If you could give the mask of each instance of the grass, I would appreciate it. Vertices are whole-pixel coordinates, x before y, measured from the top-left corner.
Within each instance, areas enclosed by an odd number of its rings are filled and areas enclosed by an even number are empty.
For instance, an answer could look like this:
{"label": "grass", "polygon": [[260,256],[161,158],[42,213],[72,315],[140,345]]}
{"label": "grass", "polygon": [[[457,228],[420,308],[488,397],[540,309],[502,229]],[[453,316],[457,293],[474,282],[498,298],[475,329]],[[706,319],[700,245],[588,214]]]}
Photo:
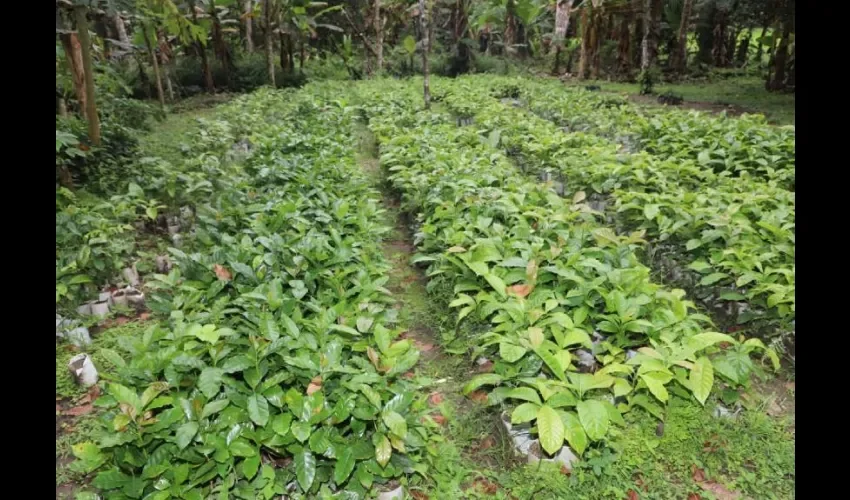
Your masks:
{"label": "grass", "polygon": [[[684,106],[696,102],[735,106],[752,113],[762,113],[772,123],[780,125],[795,124],[795,95],[769,92],[764,89],[764,81],[758,77],[749,76],[688,83],[657,84],[654,89],[658,94],[671,91],[685,99]],[[570,81],[570,85],[599,85],[601,90],[636,95],[640,92],[638,84],[609,82],[605,81]]]}

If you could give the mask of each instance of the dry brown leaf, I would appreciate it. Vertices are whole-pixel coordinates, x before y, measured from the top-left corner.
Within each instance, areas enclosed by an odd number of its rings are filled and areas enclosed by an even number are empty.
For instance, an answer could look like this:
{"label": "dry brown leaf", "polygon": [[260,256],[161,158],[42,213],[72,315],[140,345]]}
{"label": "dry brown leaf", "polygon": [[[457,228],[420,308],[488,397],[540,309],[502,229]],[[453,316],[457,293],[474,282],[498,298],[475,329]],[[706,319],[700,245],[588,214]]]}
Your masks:
{"label": "dry brown leaf", "polygon": [[701,488],[712,493],[716,500],[737,500],[741,498],[741,494],[735,491],[731,491],[721,484],[709,481],[698,484]]}
{"label": "dry brown leaf", "polygon": [[486,362],[479,365],[478,368],[478,372],[483,373],[488,373],[493,371],[493,362],[489,360],[486,361]]}
{"label": "dry brown leaf", "polygon": [[143,312],[139,314],[139,319],[143,321],[145,321],[149,319],[150,317],[150,312]]}
{"label": "dry brown leaf", "polygon": [[434,406],[438,405],[442,403],[444,399],[442,394],[438,392],[432,392],[429,396],[428,401],[430,405]]}
{"label": "dry brown leaf", "polygon": [[483,478],[478,478],[473,481],[473,488],[478,490],[486,494],[492,495],[496,493],[498,489],[498,486],[491,482]]}
{"label": "dry brown leaf", "polygon": [[214,272],[220,280],[228,281],[232,279],[232,274],[228,269],[223,266],[219,264],[214,264]]}
{"label": "dry brown leaf", "polygon": [[80,416],[88,414],[92,412],[93,408],[92,404],[87,403],[82,405],[74,407],[69,409],[64,412],[65,415],[76,416]]}
{"label": "dry brown leaf", "polygon": [[429,496],[423,492],[416,490],[412,491],[409,491],[410,495],[415,499],[413,500],[429,500]]}
{"label": "dry brown leaf", "polygon": [[533,289],[533,286],[528,284],[521,284],[517,285],[513,285],[506,288],[509,294],[514,295],[518,297],[523,298],[529,295]]}
{"label": "dry brown leaf", "polygon": [[477,402],[486,403],[488,399],[487,393],[483,391],[473,391],[468,395],[469,399],[470,399]]}
{"label": "dry brown leaf", "polygon": [[699,494],[695,493],[690,493],[687,498],[687,500],[702,500],[702,498]]}
{"label": "dry brown leaf", "polygon": [[490,449],[496,445],[496,441],[494,437],[492,436],[488,436],[482,440],[479,445],[479,449],[482,450]]}
{"label": "dry brown leaf", "polygon": [[703,470],[699,468],[695,465],[692,465],[692,478],[695,482],[700,483],[705,481],[705,474]]}
{"label": "dry brown leaf", "polygon": [[322,376],[315,376],[311,381],[306,391],[307,395],[310,395],[322,389]]}
{"label": "dry brown leaf", "polygon": [[571,474],[571,469],[565,464],[563,464],[560,469],[561,474],[563,475],[570,476]]}
{"label": "dry brown leaf", "polygon": [[629,489],[627,493],[627,500],[639,500],[640,497],[636,491],[632,489]]}
{"label": "dry brown leaf", "polygon": [[446,417],[440,414],[434,414],[436,415],[431,415],[431,419],[436,423],[439,425],[444,425],[448,422],[447,421]]}
{"label": "dry brown leaf", "polygon": [[376,350],[371,347],[367,347],[367,355],[371,362],[376,368],[378,367],[379,357],[379,356]]}
{"label": "dry brown leaf", "polygon": [[130,320],[128,317],[124,316],[119,316],[115,321],[117,325],[121,326],[122,325],[126,325]]}

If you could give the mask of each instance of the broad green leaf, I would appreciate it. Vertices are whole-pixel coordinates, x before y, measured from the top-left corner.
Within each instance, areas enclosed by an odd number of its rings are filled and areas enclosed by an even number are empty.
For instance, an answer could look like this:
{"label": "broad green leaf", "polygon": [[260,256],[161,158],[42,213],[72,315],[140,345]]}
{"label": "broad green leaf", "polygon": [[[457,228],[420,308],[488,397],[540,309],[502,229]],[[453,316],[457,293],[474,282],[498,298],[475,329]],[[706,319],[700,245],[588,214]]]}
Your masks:
{"label": "broad green leaf", "polygon": [[260,463],[260,455],[258,454],[251,457],[245,458],[242,463],[241,469],[245,477],[250,480],[254,477],[259,469]]}
{"label": "broad green leaf", "polygon": [[737,344],[737,341],[729,335],[717,332],[707,332],[694,335],[687,340],[688,347],[696,351],[700,351],[706,348],[719,343],[724,342],[732,344]]}
{"label": "broad green leaf", "polygon": [[467,395],[473,391],[484,385],[497,385],[503,380],[500,375],[492,373],[485,374],[479,374],[472,378],[463,388],[463,394]]}
{"label": "broad green leaf", "polygon": [[572,412],[562,412],[561,415],[565,433],[565,438],[571,449],[575,452],[577,456],[581,456],[586,448],[588,443],[588,439],[585,431],[578,417]]}
{"label": "broad green leaf", "polygon": [[659,379],[659,372],[649,372],[641,375],[641,378],[645,383],[650,392],[661,402],[666,402],[669,397],[668,393],[665,387],[665,383]]}
{"label": "broad green leaf", "polygon": [[354,452],[351,447],[345,447],[337,458],[334,469],[334,481],[338,486],[343,484],[351,474],[354,469],[355,463]]}
{"label": "broad green leaf", "polygon": [[175,442],[181,450],[188,446],[197,433],[199,427],[197,422],[188,422],[177,428]]}
{"label": "broad green leaf", "polygon": [[402,439],[406,438],[407,432],[407,423],[401,415],[394,411],[384,412],[383,421],[394,435]]}
{"label": "broad green leaf", "polygon": [[501,358],[508,363],[512,363],[517,361],[525,355],[527,351],[525,348],[508,342],[499,342],[499,353]]}
{"label": "broad green leaf", "polygon": [[292,416],[289,412],[275,415],[272,421],[272,428],[274,432],[282,436],[287,434],[289,432],[292,421]]}
{"label": "broad green leaf", "polygon": [[212,401],[206,404],[203,409],[201,416],[202,419],[206,418],[219,412],[229,405],[230,400],[226,399],[219,399],[221,400]]}
{"label": "broad green leaf", "polygon": [[503,299],[507,297],[506,290],[506,286],[503,280],[494,274],[488,272],[484,277],[493,288],[499,295]]}
{"label": "broad green leaf", "polygon": [[706,286],[714,284],[728,276],[726,273],[721,273],[712,273],[708,275],[703,277],[700,281],[700,285]]}
{"label": "broad green leaf", "polygon": [[208,399],[213,399],[219,391],[222,383],[223,369],[208,367],[202,370],[198,380],[198,387],[201,391]]}
{"label": "broad green leaf", "polygon": [[704,405],[711,391],[714,379],[714,371],[710,360],[705,357],[700,357],[694,364],[690,372],[690,387],[694,395],[699,402]]}
{"label": "broad green leaf", "polygon": [[511,424],[520,424],[528,422],[535,419],[537,416],[539,405],[532,403],[523,403],[515,408],[511,415]]}
{"label": "broad green leaf", "polygon": [[302,421],[299,421],[291,423],[290,430],[295,438],[300,442],[305,442],[309,437],[311,433],[312,427],[310,423]]}
{"label": "broad green leaf", "polygon": [[544,405],[539,408],[537,415],[537,425],[540,443],[543,449],[549,454],[554,454],[562,447],[565,435],[564,426],[560,416],[556,410],[548,406]]}
{"label": "broad green leaf", "polygon": [[517,399],[541,405],[542,403],[538,394],[534,389],[527,387],[521,387],[515,388],[509,390],[504,393],[504,398],[510,398]]}
{"label": "broad green leaf", "polygon": [[577,409],[578,417],[588,437],[592,440],[599,440],[605,437],[608,431],[609,425],[609,414],[602,402],[595,400],[587,400],[578,402]]}
{"label": "broad green leaf", "polygon": [[392,447],[390,442],[388,438],[384,435],[380,435],[377,439],[377,443],[375,446],[375,453],[376,461],[384,468],[391,458],[392,452]]}
{"label": "broad green leaf", "polygon": [[117,402],[126,404],[133,408],[137,414],[142,410],[142,403],[141,399],[134,390],[120,384],[110,384],[108,390],[109,394],[114,397]]}
{"label": "broad green leaf", "polygon": [[543,348],[541,348],[534,351],[544,362],[558,379],[562,381],[566,381],[565,372],[564,368],[556,357]]}
{"label": "broad green leaf", "polygon": [[308,449],[304,448],[300,451],[294,454],[294,459],[296,470],[296,478],[303,491],[308,491],[312,485],[316,474],[316,459]]}
{"label": "broad green leaf", "polygon": [[266,398],[259,394],[255,394],[248,397],[247,403],[249,418],[257,425],[263,427],[268,423],[269,415],[269,408]]}

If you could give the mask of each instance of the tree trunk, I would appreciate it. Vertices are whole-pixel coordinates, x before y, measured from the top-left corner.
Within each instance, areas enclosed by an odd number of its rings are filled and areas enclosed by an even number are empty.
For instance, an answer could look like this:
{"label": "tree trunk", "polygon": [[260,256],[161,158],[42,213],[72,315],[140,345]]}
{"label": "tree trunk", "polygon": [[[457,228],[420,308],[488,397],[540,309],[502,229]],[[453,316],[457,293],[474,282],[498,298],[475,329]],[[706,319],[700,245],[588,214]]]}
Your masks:
{"label": "tree trunk", "polygon": [[788,53],[789,41],[791,30],[791,24],[787,19],[782,21],[782,35],[775,53],[773,68],[773,78],[770,84],[770,90],[780,90],[784,89],[786,76],[786,66],[788,58]]}
{"label": "tree trunk", "polygon": [[125,24],[123,20],[120,16],[116,10],[111,16],[111,21],[115,28],[117,35],[118,39],[122,44],[121,50],[124,51],[130,50],[131,42],[129,38],[127,33]]}
{"label": "tree trunk", "polygon": [[380,73],[383,67],[383,52],[384,26],[385,22],[382,17],[381,12],[381,0],[374,0],[374,26],[376,37],[375,47],[376,63],[376,71]]}
{"label": "tree trunk", "polygon": [[56,114],[60,116],[64,117],[68,115],[67,105],[65,100],[62,96],[58,95],[56,97]]}
{"label": "tree trunk", "polygon": [[227,85],[233,87],[233,80],[232,75],[234,70],[232,57],[228,46],[224,38],[220,21],[215,8],[215,2],[210,2],[210,7],[209,14],[212,21],[212,35],[215,55],[221,63],[224,71]]}
{"label": "tree trunk", "polygon": [[143,21],[141,28],[146,46],[148,50],[154,71],[158,99],[160,103],[161,109],[165,110],[165,100],[161,75],[156,53],[151,41],[147,25]]}
{"label": "tree trunk", "polygon": [[556,9],[554,33],[553,44],[554,42],[556,50],[555,65],[553,74],[557,75],[559,73],[560,59],[562,48],[564,46],[566,33],[569,26],[570,11],[574,0],[558,0],[556,4]]}
{"label": "tree trunk", "polygon": [[718,67],[722,67],[726,66],[727,30],[727,11],[718,9],[716,13],[715,18],[715,22],[713,32],[712,57],[714,66]]}
{"label": "tree trunk", "polygon": [[[214,83],[205,46],[206,45],[196,38],[195,41],[196,48],[201,58],[206,90],[210,93],[214,93],[215,89]],[[188,4],[192,19],[194,24],[197,25],[198,23],[197,13],[195,5],[195,0],[189,0]]]}
{"label": "tree trunk", "polygon": [[253,22],[252,18],[253,8],[253,0],[244,0],[243,12],[245,35],[245,51],[250,54],[254,52],[253,33]]}
{"label": "tree trunk", "polygon": [[303,73],[303,69],[306,56],[306,52],[305,45],[303,38],[300,40],[299,49],[299,70],[302,74]]}
{"label": "tree trunk", "polygon": [[641,50],[643,34],[643,16],[639,14],[636,17],[634,23],[635,25],[632,34],[633,38],[630,47],[632,66],[636,68],[640,68],[642,51]]}
{"label": "tree trunk", "polygon": [[599,48],[600,42],[600,14],[595,8],[593,13],[591,13],[589,46],[590,54],[590,73],[591,79],[598,79],[599,75],[600,57],[600,52]]}
{"label": "tree trunk", "polygon": [[687,36],[693,5],[693,0],[684,0],[678,33],[676,50],[674,54],[672,68],[675,71],[681,73],[687,65]]}
{"label": "tree trunk", "polygon": [[769,21],[765,21],[765,22],[761,29],[760,37],[758,41],[758,44],[756,56],[756,60],[760,66],[763,62],[762,57],[763,59],[764,38],[766,35],[769,25]]}
{"label": "tree trunk", "polygon": [[157,42],[159,49],[159,60],[166,84],[169,100],[173,102],[175,100],[175,96],[170,73],[170,67],[173,62],[173,55],[163,31],[158,29],[157,34]]}
{"label": "tree trunk", "polygon": [[424,106],[426,110],[430,108],[430,103],[431,99],[430,92],[429,56],[430,46],[430,33],[428,16],[426,13],[426,0],[418,0],[419,8],[419,16],[422,40],[422,53],[423,75],[424,80],[423,87]]}
{"label": "tree trunk", "polygon": [[83,64],[83,58],[79,40],[76,33],[68,33],[60,35],[67,61],[71,74],[74,87],[75,95],[78,101],[80,114],[83,119],[87,121],[87,100],[85,82],[85,72]]}
{"label": "tree trunk", "polygon": [[504,55],[507,56],[513,54],[515,50],[514,46],[516,42],[516,28],[515,5],[514,0],[507,0],[506,10],[505,25],[503,40]]}
{"label": "tree trunk", "polygon": [[581,35],[579,67],[577,76],[581,80],[587,79],[588,73],[588,60],[590,56],[590,49],[591,33],[592,29],[591,25],[592,19],[588,12],[589,8],[590,7],[586,6],[582,9],[580,20]]}
{"label": "tree trunk", "polygon": [[629,73],[631,68],[630,45],[631,40],[630,25],[630,20],[628,17],[624,17],[621,22],[619,31],[618,42],[618,66],[617,73],[625,75]]}
{"label": "tree trunk", "polygon": [[82,57],[82,63],[84,71],[86,102],[86,112],[89,137],[93,145],[100,145],[101,141],[101,134],[99,118],[97,112],[95,97],[94,72],[91,50],[91,42],[88,30],[87,7],[78,5],[74,7],[74,12],[76,20],[77,32],[80,42]]}
{"label": "tree trunk", "polygon": [[290,62],[288,58],[287,47],[288,40],[289,35],[285,34],[281,31],[279,34],[280,52],[280,64],[281,68],[284,73],[288,72],[290,69]]}
{"label": "tree trunk", "polygon": [[275,78],[275,74],[273,57],[271,17],[271,0],[263,0],[264,24],[264,44],[269,82],[272,87],[276,87]]}
{"label": "tree trunk", "polygon": [[736,57],[736,62],[739,67],[745,66],[748,60],[748,53],[753,30],[750,28],[738,47]]}
{"label": "tree trunk", "polygon": [[649,69],[655,64],[658,54],[658,44],[660,29],[660,24],[662,0],[645,0],[644,19],[643,18],[644,30],[641,48],[641,69],[645,71]]}

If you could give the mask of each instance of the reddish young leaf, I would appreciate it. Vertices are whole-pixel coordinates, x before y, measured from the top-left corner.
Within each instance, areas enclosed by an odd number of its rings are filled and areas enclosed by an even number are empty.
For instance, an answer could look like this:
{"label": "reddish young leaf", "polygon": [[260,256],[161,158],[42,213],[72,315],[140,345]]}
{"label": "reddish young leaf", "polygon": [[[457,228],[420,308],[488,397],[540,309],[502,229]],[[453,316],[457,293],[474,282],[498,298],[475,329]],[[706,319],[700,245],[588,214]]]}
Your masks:
{"label": "reddish young leaf", "polygon": [[434,406],[438,405],[444,401],[443,395],[438,392],[432,392],[429,396],[428,401],[430,405]]}
{"label": "reddish young leaf", "polygon": [[430,416],[433,421],[439,425],[444,425],[448,422],[447,421],[446,417],[440,414],[436,414]]}
{"label": "reddish young leaf", "polygon": [[687,498],[687,500],[702,500],[702,498],[699,494],[695,493],[690,493]]}
{"label": "reddish young leaf", "polygon": [[306,391],[307,395],[310,395],[322,389],[322,376],[315,376],[311,381]]}
{"label": "reddish young leaf", "polygon": [[467,396],[472,400],[477,402],[486,403],[488,399],[487,393],[483,391],[474,391]]}
{"label": "reddish young leaf", "polygon": [[703,470],[699,468],[695,465],[692,465],[692,478],[695,482],[700,483],[704,482],[706,478],[705,479],[705,474]]}
{"label": "reddish young leaf", "polygon": [[514,285],[507,287],[508,293],[514,295],[518,297],[523,298],[527,296],[532,292],[533,286],[528,284],[517,284],[519,285]]}
{"label": "reddish young leaf", "polygon": [[627,493],[627,500],[639,500],[640,497],[636,491],[632,489],[629,489]]}
{"label": "reddish young leaf", "polygon": [[228,269],[223,266],[219,264],[214,264],[214,272],[220,280],[228,281],[232,279],[232,274]]}

